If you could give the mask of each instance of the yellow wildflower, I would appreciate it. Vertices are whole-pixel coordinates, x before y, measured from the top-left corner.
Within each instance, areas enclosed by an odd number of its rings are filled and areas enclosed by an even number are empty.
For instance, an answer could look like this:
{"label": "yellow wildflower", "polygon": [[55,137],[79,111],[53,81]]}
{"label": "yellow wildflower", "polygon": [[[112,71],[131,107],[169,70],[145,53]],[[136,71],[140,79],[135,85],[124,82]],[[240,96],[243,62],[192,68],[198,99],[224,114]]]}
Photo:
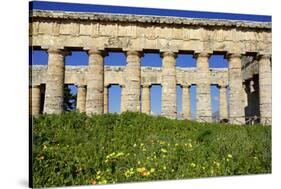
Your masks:
{"label": "yellow wildflower", "polygon": [[190,167],[196,167],[196,164],[194,163],[189,164],[192,166]]}
{"label": "yellow wildflower", "polygon": [[162,148],[161,151],[161,152],[166,153],[167,153],[167,150]]}
{"label": "yellow wildflower", "polygon": [[228,158],[232,158],[232,155],[230,154],[227,155]]}

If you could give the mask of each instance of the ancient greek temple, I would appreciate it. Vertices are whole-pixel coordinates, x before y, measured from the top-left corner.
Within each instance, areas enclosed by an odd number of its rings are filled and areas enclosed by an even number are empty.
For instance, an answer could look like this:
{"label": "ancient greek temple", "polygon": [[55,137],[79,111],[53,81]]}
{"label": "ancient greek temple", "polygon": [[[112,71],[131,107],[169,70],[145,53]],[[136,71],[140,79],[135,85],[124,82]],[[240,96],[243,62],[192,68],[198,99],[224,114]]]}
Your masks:
{"label": "ancient greek temple", "polygon": [[[184,119],[190,119],[190,85],[196,85],[196,120],[211,122],[212,118],[210,86],[215,85],[219,86],[219,114],[221,120],[227,120],[231,123],[244,125],[249,117],[257,117],[260,124],[271,124],[271,42],[271,22],[263,22],[203,19],[156,16],[149,16],[72,12],[32,10],[30,14],[30,49],[45,49],[48,53],[48,66],[30,66],[30,107],[32,116],[39,114],[41,109],[48,114],[63,112],[64,85],[73,84],[77,86],[77,109],[88,114],[99,114],[108,113],[108,87],[116,83],[122,87],[121,103],[121,112],[126,111],[150,113],[150,86],[158,83],[162,88],[162,110],[161,115],[173,119],[177,118],[176,89],[177,84],[182,87],[182,115]],[[65,66],[65,56],[76,50],[87,52],[89,61],[87,66]],[[112,51],[123,52],[126,56],[126,67],[104,66],[104,58]],[[158,52],[162,59],[162,68],[141,66],[140,60],[145,52]],[[182,68],[176,67],[176,57],[180,54],[192,54],[196,60],[196,68]],[[216,54],[224,55],[228,62],[228,68],[210,68],[208,64],[209,57]]]}

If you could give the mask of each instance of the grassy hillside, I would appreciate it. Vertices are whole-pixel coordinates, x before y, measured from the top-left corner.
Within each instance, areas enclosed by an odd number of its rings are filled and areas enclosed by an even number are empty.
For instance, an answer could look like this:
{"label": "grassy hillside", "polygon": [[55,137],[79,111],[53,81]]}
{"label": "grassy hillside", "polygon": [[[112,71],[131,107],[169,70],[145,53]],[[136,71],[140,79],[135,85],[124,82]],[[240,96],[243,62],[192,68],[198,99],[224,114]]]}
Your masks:
{"label": "grassy hillside", "polygon": [[99,184],[154,180],[192,178],[218,176],[252,174],[271,173],[271,127],[257,126],[242,126],[200,123],[184,120],[180,121],[167,119],[163,117],[154,117],[139,113],[133,113],[127,112],[120,115],[110,114],[89,117],[84,114],[73,112],[60,115],[43,115],[33,119],[33,181],[34,187],[42,187],[72,185]]}

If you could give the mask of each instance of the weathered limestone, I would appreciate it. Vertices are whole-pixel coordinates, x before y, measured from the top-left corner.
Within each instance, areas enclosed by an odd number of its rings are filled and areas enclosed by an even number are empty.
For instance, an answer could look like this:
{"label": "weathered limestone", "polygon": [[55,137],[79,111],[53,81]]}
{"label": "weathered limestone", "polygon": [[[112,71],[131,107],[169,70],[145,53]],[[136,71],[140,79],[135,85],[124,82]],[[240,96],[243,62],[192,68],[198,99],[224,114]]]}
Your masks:
{"label": "weathered limestone", "polygon": [[190,104],[190,86],[186,85],[183,85],[182,88],[182,115],[183,119],[187,119],[189,120],[191,119]]}
{"label": "weathered limestone", "polygon": [[228,118],[227,100],[227,86],[223,85],[222,85],[220,86],[219,87],[219,114],[220,120],[227,120]]}
{"label": "weathered limestone", "polygon": [[230,104],[229,113],[229,119],[230,123],[237,124],[243,124],[245,123],[243,97],[244,99],[243,92],[242,80],[241,61],[241,55],[239,54],[228,54],[227,57],[229,61],[229,81],[230,95],[230,99],[229,106]]}
{"label": "weathered limestone", "polygon": [[150,86],[148,85],[143,85],[142,88],[142,112],[148,114],[150,114]]}
{"label": "weathered limestone", "polygon": [[105,114],[108,113],[109,109],[108,111],[109,107],[108,106],[108,100],[109,96],[108,92],[109,94],[109,87],[108,86],[104,86],[104,112]]}
{"label": "weathered limestone", "polygon": [[141,55],[139,52],[135,51],[128,51],[126,52],[127,60],[127,64],[125,69],[126,75],[126,89],[125,87],[126,92],[125,105],[125,111],[139,112],[140,110],[140,96],[141,76],[141,64],[140,66]]}
{"label": "weathered limestone", "polygon": [[86,112],[86,86],[84,85],[78,85],[77,88],[77,108],[79,111],[80,112]]}
{"label": "weathered limestone", "polygon": [[270,56],[268,55],[259,55],[259,99],[260,115],[261,119],[260,121],[262,124],[266,124],[271,125],[271,120],[272,114],[271,116],[272,108],[272,86],[271,88],[272,83],[271,64]]}
{"label": "weathered limestone", "polygon": [[48,66],[46,84],[45,101],[44,108],[44,112],[49,114],[53,113],[57,114],[63,112],[63,108],[64,80],[64,69],[65,71],[64,62],[65,56],[68,54],[67,51],[60,49],[53,48],[49,48],[48,51]]}
{"label": "weathered limestone", "polygon": [[167,117],[170,118],[174,119],[177,117],[176,96],[176,54],[173,52],[165,52],[161,54],[162,58],[162,115]]}
{"label": "weathered limestone", "polygon": [[194,54],[197,60],[197,73],[198,79],[196,89],[197,95],[196,93],[196,97],[197,105],[196,103],[197,109],[196,114],[198,121],[204,121],[211,122],[212,120],[212,115],[211,98],[210,87],[211,89],[210,77],[210,73],[208,60],[210,55],[211,54],[203,52],[201,53]]}
{"label": "weathered limestone", "polygon": [[91,114],[102,114],[104,111],[103,107],[104,103],[104,96],[103,92],[104,88],[104,52],[97,50],[90,50],[88,51],[89,59],[89,63],[87,75],[87,89],[86,108],[86,112],[88,115]]}
{"label": "weathered limestone", "polygon": [[40,97],[41,93],[40,90],[40,85],[34,85],[29,88],[30,90],[30,103],[29,101],[30,105],[30,111],[32,116],[38,115],[40,112]]}

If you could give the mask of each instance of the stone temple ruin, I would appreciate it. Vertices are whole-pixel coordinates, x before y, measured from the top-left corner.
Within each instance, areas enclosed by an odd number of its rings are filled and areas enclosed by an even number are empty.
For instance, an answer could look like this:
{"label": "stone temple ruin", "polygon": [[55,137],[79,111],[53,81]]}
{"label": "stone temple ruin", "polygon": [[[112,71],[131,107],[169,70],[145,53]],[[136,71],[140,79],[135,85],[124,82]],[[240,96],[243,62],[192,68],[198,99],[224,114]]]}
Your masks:
{"label": "stone temple ruin", "polygon": [[[190,119],[190,97],[189,90],[191,85],[196,85],[196,117],[198,121],[212,121],[210,86],[214,84],[219,86],[220,120],[227,120],[231,123],[238,124],[244,124],[255,118],[255,122],[271,125],[271,22],[263,22],[183,18],[159,16],[149,16],[90,13],[32,10],[30,14],[30,46],[33,50],[44,49],[48,51],[48,66],[38,66],[34,65],[30,67],[30,111],[32,115],[38,115],[42,111],[49,114],[63,113],[63,89],[65,84],[75,84],[77,88],[77,109],[88,114],[102,114],[108,112],[108,87],[113,84],[118,84],[122,87],[121,104],[121,112],[128,111],[150,113],[150,85],[159,83],[162,87],[162,115],[171,118],[177,118],[176,95],[176,86],[180,85],[182,89],[182,114],[184,119]],[[75,50],[82,50],[87,52],[89,59],[89,66],[65,66],[64,57]],[[162,68],[140,66],[140,58],[144,52],[159,52],[162,58]],[[111,51],[125,52],[126,58],[126,66],[122,67],[112,66],[104,66],[104,57]],[[193,54],[196,59],[197,68],[180,68],[175,66],[176,56],[181,53],[186,54]],[[209,68],[208,61],[211,54],[224,54],[229,64],[229,68]]]}

